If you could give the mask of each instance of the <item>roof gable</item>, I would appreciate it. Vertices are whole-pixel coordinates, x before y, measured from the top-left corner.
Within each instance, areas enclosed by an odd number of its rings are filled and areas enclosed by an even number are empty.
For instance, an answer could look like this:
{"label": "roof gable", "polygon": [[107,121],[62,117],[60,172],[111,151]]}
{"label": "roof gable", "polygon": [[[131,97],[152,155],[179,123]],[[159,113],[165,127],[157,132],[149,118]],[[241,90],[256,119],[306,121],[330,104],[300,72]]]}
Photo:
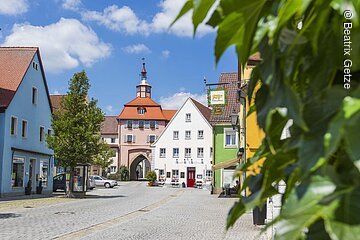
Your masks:
{"label": "roof gable", "polygon": [[34,57],[38,50],[38,48],[30,47],[26,48],[16,47],[0,47],[0,108],[7,108],[14,96],[26,73]]}

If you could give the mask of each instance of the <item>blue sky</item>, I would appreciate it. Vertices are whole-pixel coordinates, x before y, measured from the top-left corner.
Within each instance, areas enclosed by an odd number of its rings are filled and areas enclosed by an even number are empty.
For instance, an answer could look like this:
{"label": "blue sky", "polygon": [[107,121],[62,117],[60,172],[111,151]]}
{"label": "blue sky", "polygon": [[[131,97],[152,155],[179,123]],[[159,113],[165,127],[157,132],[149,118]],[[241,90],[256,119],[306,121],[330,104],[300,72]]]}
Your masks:
{"label": "blue sky", "polygon": [[124,104],[135,97],[135,86],[140,82],[139,73],[141,69],[141,58],[145,57],[148,74],[148,80],[153,88],[152,95],[153,99],[168,109],[177,109],[189,95],[205,103],[205,87],[203,83],[204,76],[211,82],[217,82],[221,72],[233,72],[237,70],[237,61],[233,49],[225,54],[216,68],[213,53],[215,35],[213,29],[205,26],[200,26],[196,37],[192,38],[192,26],[190,22],[190,15],[186,16],[169,30],[168,26],[183,4],[185,0],[0,0],[0,46],[39,46],[41,52],[50,93],[66,93],[69,80],[74,73],[84,69],[87,73],[91,83],[90,96],[98,100],[98,104],[107,115],[115,115],[119,114]]}

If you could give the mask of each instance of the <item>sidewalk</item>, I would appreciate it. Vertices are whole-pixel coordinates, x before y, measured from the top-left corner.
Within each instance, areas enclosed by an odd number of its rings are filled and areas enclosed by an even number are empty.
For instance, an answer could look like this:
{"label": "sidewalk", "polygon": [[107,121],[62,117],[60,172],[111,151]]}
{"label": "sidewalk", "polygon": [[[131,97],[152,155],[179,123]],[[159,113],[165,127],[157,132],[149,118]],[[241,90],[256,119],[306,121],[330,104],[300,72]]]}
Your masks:
{"label": "sidewalk", "polygon": [[64,194],[64,192],[57,192],[50,195],[37,194],[17,196],[10,197],[0,198],[0,212],[5,212],[29,208],[34,208],[42,206],[46,206],[59,203],[73,201],[75,201],[79,199],[74,199],[66,198]]}

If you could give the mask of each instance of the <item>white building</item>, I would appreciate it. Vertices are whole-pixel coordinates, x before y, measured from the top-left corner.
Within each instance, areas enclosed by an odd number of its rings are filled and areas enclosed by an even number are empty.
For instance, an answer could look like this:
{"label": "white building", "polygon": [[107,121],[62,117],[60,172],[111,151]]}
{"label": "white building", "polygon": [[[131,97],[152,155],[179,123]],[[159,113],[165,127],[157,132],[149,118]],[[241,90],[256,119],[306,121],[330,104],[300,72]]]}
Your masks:
{"label": "white building", "polygon": [[210,116],[211,110],[193,99],[189,97],[180,109],[176,113],[157,140],[152,144],[153,168],[156,172],[159,180],[165,180],[166,185],[174,182],[183,183],[188,187],[193,187],[198,180],[204,183],[211,183],[212,171],[212,128],[208,121]]}
{"label": "white building", "polygon": [[[115,116],[105,116],[105,121],[102,123],[101,128],[101,136],[105,143],[106,142],[114,153],[114,157],[112,157],[112,162],[108,169],[106,170],[108,174],[112,174],[116,173],[119,169],[119,160],[120,156],[119,147],[118,126],[117,117]],[[93,166],[91,174],[97,175],[97,174],[101,175],[100,169],[98,167],[94,166]]]}

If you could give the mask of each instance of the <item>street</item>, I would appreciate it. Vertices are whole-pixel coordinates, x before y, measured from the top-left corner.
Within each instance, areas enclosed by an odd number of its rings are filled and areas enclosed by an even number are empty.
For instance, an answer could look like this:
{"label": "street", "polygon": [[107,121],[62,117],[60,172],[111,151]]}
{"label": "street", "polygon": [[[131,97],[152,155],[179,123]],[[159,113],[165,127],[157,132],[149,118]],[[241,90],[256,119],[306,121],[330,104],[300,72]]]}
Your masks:
{"label": "street", "polygon": [[219,198],[214,195],[210,195],[208,191],[204,189],[160,187],[147,187],[145,182],[120,182],[120,186],[113,189],[98,188],[88,193],[88,197],[84,199],[68,199],[61,197],[54,198],[32,199],[25,202],[18,200],[0,202],[0,222],[1,226],[0,239],[267,239],[263,236],[260,237],[261,228],[252,225],[252,213],[246,213],[229,231],[225,232],[225,222],[228,211],[236,199],[232,198]]}

